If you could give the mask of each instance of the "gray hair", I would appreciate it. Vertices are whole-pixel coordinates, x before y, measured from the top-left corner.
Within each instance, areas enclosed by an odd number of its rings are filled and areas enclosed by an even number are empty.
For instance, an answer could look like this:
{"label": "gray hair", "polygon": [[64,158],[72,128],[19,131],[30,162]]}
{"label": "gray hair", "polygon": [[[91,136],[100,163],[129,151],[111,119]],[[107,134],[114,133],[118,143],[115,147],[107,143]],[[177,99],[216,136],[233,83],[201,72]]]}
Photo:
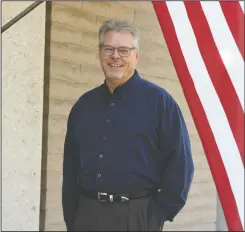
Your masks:
{"label": "gray hair", "polygon": [[128,22],[119,20],[107,20],[109,21],[105,21],[101,26],[99,30],[99,44],[103,44],[104,40],[104,35],[106,32],[113,31],[118,31],[116,32],[122,31],[126,31],[130,32],[133,37],[135,45],[135,46],[139,51],[139,34],[137,28],[132,24]]}

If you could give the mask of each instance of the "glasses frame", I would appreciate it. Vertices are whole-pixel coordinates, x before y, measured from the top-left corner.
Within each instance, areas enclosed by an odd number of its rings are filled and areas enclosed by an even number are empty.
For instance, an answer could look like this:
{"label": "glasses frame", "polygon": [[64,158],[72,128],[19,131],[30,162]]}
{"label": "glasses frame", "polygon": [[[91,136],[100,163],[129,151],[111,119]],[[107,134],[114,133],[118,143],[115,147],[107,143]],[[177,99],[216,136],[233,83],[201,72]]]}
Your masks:
{"label": "glasses frame", "polygon": [[[124,58],[130,56],[132,50],[136,49],[136,47],[129,47],[123,46],[115,47],[108,45],[104,44],[100,44],[99,47],[101,49],[105,48],[107,47],[112,49],[112,53],[110,54],[105,54],[108,56],[112,56],[115,52],[116,49],[117,51],[119,55],[119,56]],[[124,48],[128,49],[128,55],[124,56],[124,55],[122,56],[119,51],[120,48]]]}

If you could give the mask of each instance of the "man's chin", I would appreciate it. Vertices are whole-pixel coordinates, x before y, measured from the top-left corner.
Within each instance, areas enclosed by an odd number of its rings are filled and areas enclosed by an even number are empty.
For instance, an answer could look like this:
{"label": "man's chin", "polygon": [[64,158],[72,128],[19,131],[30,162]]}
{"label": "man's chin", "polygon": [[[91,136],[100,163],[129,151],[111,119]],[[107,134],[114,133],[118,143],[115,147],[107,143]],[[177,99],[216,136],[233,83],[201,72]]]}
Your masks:
{"label": "man's chin", "polygon": [[107,73],[106,76],[108,79],[113,80],[119,80],[123,79],[123,73]]}

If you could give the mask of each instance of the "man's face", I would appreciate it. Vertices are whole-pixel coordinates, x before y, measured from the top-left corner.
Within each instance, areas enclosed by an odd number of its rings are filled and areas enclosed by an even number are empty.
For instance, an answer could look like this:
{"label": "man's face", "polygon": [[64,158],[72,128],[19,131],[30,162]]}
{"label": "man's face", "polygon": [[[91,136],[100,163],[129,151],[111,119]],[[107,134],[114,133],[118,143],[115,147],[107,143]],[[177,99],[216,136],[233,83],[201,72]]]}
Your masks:
{"label": "man's face", "polygon": [[[104,34],[104,42],[102,47],[100,48],[99,55],[101,66],[105,75],[107,79],[113,80],[117,80],[122,81],[129,78],[133,75],[137,62],[139,58],[139,52],[135,49],[129,49],[135,46],[133,37],[130,32],[124,31],[116,32],[112,31]],[[117,48],[121,51],[115,50],[113,51],[113,48]],[[120,52],[122,56],[120,56]]]}

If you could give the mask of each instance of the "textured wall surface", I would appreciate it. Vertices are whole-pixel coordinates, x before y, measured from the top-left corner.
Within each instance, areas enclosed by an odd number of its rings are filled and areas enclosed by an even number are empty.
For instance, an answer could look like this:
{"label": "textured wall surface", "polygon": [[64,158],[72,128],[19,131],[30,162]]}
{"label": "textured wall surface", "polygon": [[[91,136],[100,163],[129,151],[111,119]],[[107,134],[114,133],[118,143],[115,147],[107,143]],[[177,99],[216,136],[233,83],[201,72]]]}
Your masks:
{"label": "textured wall surface", "polygon": [[[43,3],[2,34],[2,113],[2,185],[2,229],[19,231],[22,230],[39,230],[40,196],[41,161],[42,139],[43,97],[44,50],[45,32],[45,3]],[[3,25],[33,2],[2,2],[3,21]]]}
{"label": "textured wall surface", "polygon": [[3,12],[2,17],[2,25],[4,25],[12,19],[17,15],[24,10],[34,2],[32,1],[13,1],[12,4],[8,3],[4,1],[3,0],[2,9]]}
{"label": "textured wall surface", "polygon": [[139,28],[141,37],[140,45],[141,49],[141,57],[138,66],[138,70],[142,77],[155,83],[169,91],[180,105],[190,133],[195,164],[195,172],[194,181],[190,192],[189,199],[185,207],[172,223],[167,222],[163,230],[214,230],[216,218],[216,191],[201,143],[189,109],[184,96],[156,16],[151,2],[91,2],[85,1],[83,2],[53,2],[51,13],[50,67],[46,77],[47,101],[46,105],[48,109],[45,120],[47,127],[47,152],[43,156],[43,164],[42,168],[45,178],[42,190],[42,196],[41,217],[46,219],[42,229],[49,230],[61,230],[65,228],[62,212],[61,201],[62,168],[63,156],[63,148],[67,117],[72,106],[81,94],[101,84],[104,79],[100,66],[97,53],[98,31],[100,25],[105,19],[118,18],[131,21]]}

